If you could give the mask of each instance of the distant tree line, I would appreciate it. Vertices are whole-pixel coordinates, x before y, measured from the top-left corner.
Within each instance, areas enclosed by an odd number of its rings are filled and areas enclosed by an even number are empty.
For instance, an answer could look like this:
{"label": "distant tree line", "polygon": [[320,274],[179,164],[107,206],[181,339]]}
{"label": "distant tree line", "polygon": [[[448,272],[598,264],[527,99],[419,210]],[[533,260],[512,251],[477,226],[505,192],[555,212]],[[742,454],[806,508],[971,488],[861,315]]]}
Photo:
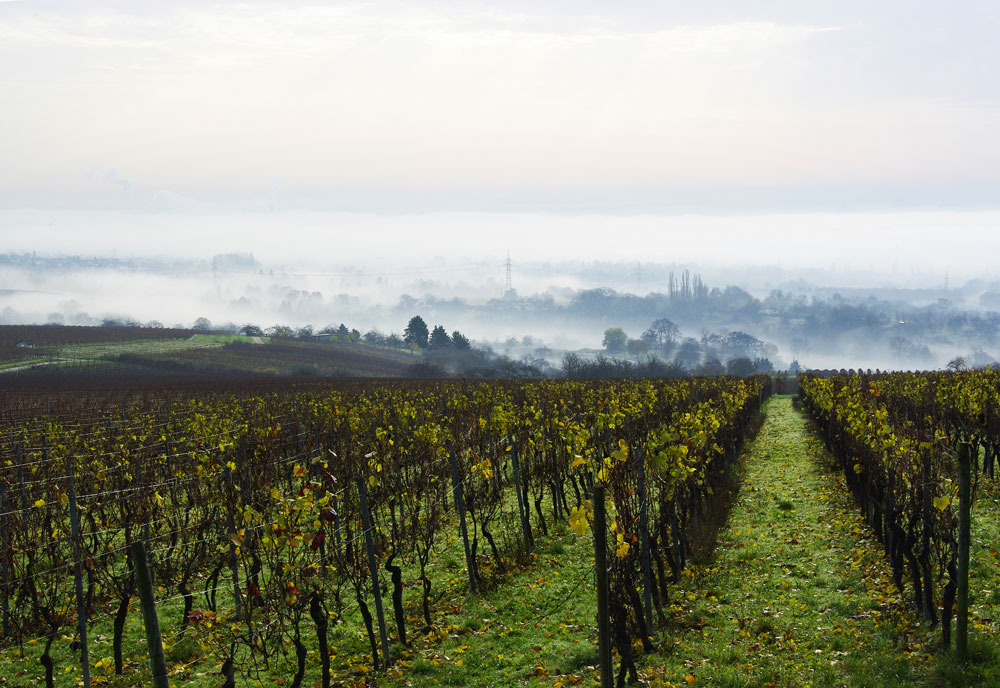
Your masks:
{"label": "distant tree line", "polygon": [[[442,325],[436,325],[431,331],[422,317],[418,315],[409,320],[402,335],[391,333],[387,335],[376,329],[372,329],[363,334],[359,330],[349,328],[343,322],[336,326],[330,325],[316,331],[309,325],[297,328],[278,324],[265,329],[253,324],[247,324],[239,328],[239,334],[252,337],[263,337],[313,339],[330,339],[343,342],[358,342],[373,346],[396,348],[409,348],[417,350],[447,350],[466,351],[471,349],[471,340],[459,331],[455,330],[449,334]],[[211,329],[211,323],[203,318],[199,318],[194,329]]]}
{"label": "distant tree line", "polygon": [[[617,321],[634,327],[635,323],[665,319],[689,328],[699,328],[708,323],[733,330],[754,332],[773,341],[780,341],[794,358],[801,359],[809,353],[884,358],[924,366],[938,361],[935,350],[965,346],[972,350],[968,358],[980,365],[993,361],[996,353],[989,351],[1000,338],[1000,312],[967,310],[945,298],[924,304],[875,297],[868,291],[859,296],[820,292],[808,295],[776,289],[759,299],[738,286],[708,287],[698,274],[683,273],[668,279],[666,291],[655,291],[642,296],[604,287],[559,294],[543,293],[521,296],[512,291],[475,308],[456,298],[438,298],[428,294],[418,301],[446,314],[505,315],[523,321],[543,319],[578,323]],[[656,331],[622,341],[617,332],[606,344],[606,352],[640,357],[648,353],[641,341],[649,344],[651,351],[682,344],[679,334],[667,334],[661,342]],[[411,296],[403,295],[396,310],[419,302]],[[1000,304],[1000,295],[987,303]]]}
{"label": "distant tree line", "polygon": [[599,379],[644,378],[729,375],[739,377],[747,377],[760,373],[774,372],[773,367],[767,359],[735,358],[723,364],[716,359],[710,359],[689,368],[678,360],[666,361],[654,355],[635,361],[601,355],[588,359],[575,352],[567,352],[562,358],[560,372],[563,377],[574,379]]}
{"label": "distant tree line", "polygon": [[468,350],[472,347],[470,340],[456,329],[450,336],[442,325],[436,325],[430,332],[425,321],[419,315],[411,318],[404,330],[403,337],[404,343],[418,349],[445,350],[453,348],[460,351]]}
{"label": "distant tree line", "polygon": [[626,354],[636,360],[631,361],[599,356],[597,360],[589,362],[577,356],[563,359],[564,375],[576,377],[579,369],[588,370],[591,376],[617,377],[616,370],[629,376],[648,374],[641,371],[660,371],[666,365],[668,374],[722,375],[726,374],[744,377],[773,371],[774,366],[770,358],[777,353],[777,347],[747,333],[736,331],[720,334],[703,331],[700,340],[693,337],[681,338],[681,328],[668,318],[656,318],[638,339],[630,339],[621,327],[613,327],[605,330],[602,345],[608,355]]}

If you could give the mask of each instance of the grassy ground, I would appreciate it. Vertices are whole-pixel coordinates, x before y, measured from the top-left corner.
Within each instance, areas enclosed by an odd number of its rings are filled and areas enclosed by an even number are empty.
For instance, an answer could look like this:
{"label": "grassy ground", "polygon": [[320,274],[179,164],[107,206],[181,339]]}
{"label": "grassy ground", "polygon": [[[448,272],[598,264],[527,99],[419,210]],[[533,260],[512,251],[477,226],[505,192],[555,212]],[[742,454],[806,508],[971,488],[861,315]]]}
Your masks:
{"label": "grassy ground", "polygon": [[[196,334],[188,338],[85,343],[66,345],[59,350],[60,357],[69,363],[108,360],[130,364],[151,374],[170,372],[178,373],[324,376],[339,377],[410,377],[409,367],[416,361],[410,351],[339,342],[320,342],[290,338],[251,337],[238,335]],[[244,344],[248,346],[233,347],[228,344]]]}
{"label": "grassy ground", "polygon": [[[975,662],[961,670],[940,647],[939,632],[923,624],[896,590],[880,546],[875,542],[846,490],[840,473],[789,397],[777,397],[768,404],[768,419],[745,461],[742,490],[712,561],[690,568],[670,617],[675,625],[660,636],[661,655],[650,657],[647,676],[653,685],[698,683],[725,686],[884,686],[995,685],[997,665],[994,630],[980,621],[970,642]],[[997,578],[997,569],[979,547],[981,581]],[[989,540],[988,531],[980,529],[983,540]]]}
{"label": "grassy ground", "polygon": [[[982,685],[1000,685],[1000,603],[1000,523],[1000,481],[992,481],[982,478],[976,482],[972,514],[970,557],[970,591],[969,595],[970,619],[970,647],[974,650],[972,657],[974,661],[965,673],[968,683],[978,683]],[[955,666],[944,665],[941,672],[954,682],[961,673]]]}
{"label": "grassy ground", "polygon": [[418,638],[404,655],[395,675],[386,678],[384,686],[552,686],[579,685],[596,680],[598,659],[594,621],[596,610],[593,582],[593,547],[591,538],[574,536],[563,524],[558,524],[554,537],[539,540],[540,547],[525,564],[510,572],[503,583],[488,593],[477,596],[467,595],[462,584],[451,608],[443,610],[437,633]]}
{"label": "grassy ground", "polygon": [[184,338],[95,342],[65,345],[59,348],[59,357],[66,358],[89,360],[126,354],[160,354],[189,349],[222,347],[226,342],[221,339],[242,339],[238,337],[232,338],[223,338],[213,335],[195,335],[189,338]]}
{"label": "grassy ground", "polygon": [[[415,351],[348,342],[203,333],[196,333],[189,336],[133,339],[115,339],[58,344],[36,349],[30,358],[20,349],[10,346],[0,352],[0,372],[26,370],[43,363],[60,371],[79,372],[82,366],[88,367],[108,362],[123,366],[129,376],[200,375],[255,375],[326,377],[437,377],[455,369],[471,368],[484,362],[476,352],[435,352]],[[413,366],[420,363],[427,364],[422,368]],[[85,328],[99,332],[102,328]],[[228,346],[242,343],[249,346]]]}
{"label": "grassy ground", "polygon": [[712,561],[690,568],[671,617],[676,625],[661,637],[666,661],[650,671],[677,685],[684,679],[724,686],[873,686],[919,684],[929,675],[932,662],[928,639],[894,589],[880,549],[870,537],[833,464],[787,396],[771,400],[766,421],[745,462],[742,489]]}
{"label": "grassy ground", "polygon": [[[419,582],[413,569],[404,577],[410,647],[392,643],[393,666],[388,673],[374,674],[367,637],[350,592],[344,591],[349,612],[328,630],[335,686],[399,685],[536,685],[551,672],[578,672],[578,677],[591,673],[597,661],[595,637],[590,628],[594,610],[591,573],[591,540],[574,536],[560,523],[551,537],[538,539],[539,549],[508,571],[492,573],[494,592],[479,597],[469,595],[461,543],[456,527],[427,568],[434,583],[432,628],[426,634],[417,630],[424,624],[419,614]],[[226,653],[209,638],[195,632],[179,633],[182,609],[178,598],[157,605],[171,685],[215,687],[223,683],[219,673]],[[111,608],[99,612],[89,625],[92,685],[110,688],[144,685],[150,673],[138,600],[133,600],[125,635],[125,674],[113,675]],[[0,652],[0,685],[22,688],[44,685],[44,671],[39,661],[45,642],[41,637]],[[74,630],[66,626],[53,645],[52,655],[56,669],[55,684],[61,688],[82,685],[78,654],[73,651]],[[294,652],[286,646],[287,656],[278,656],[252,680],[237,680],[237,684],[257,687],[286,685],[294,672]],[[320,672],[311,622],[303,622],[303,641],[310,650],[305,686],[319,685]],[[219,593],[220,624],[231,624],[232,597],[223,586]],[[390,639],[395,638],[389,598],[384,596]],[[177,593],[160,589],[156,594],[158,601]]]}
{"label": "grassy ground", "polygon": [[204,334],[195,334],[189,340],[193,342],[224,344],[233,342],[256,343],[266,343],[270,341],[271,337],[257,337],[242,335]]}
{"label": "grassy ground", "polygon": [[[0,362],[0,370],[20,368],[42,363],[69,366],[83,362],[88,363],[125,354],[138,355],[160,355],[195,349],[221,348],[227,343],[239,341],[251,343],[255,342],[255,338],[236,335],[196,334],[189,337],[130,339],[73,343],[40,349],[37,357]],[[266,342],[268,338],[256,338]]]}
{"label": "grassy ground", "polygon": [[46,362],[49,359],[41,358],[27,358],[21,360],[10,362],[0,363],[0,370],[13,369],[31,366]]}
{"label": "grassy ground", "polygon": [[[656,639],[657,652],[642,658],[641,679],[649,686],[927,686],[996,685],[995,615],[988,605],[999,598],[995,529],[999,498],[995,486],[981,486],[973,563],[973,609],[972,664],[963,670],[939,646],[940,633],[920,621],[894,586],[880,546],[872,538],[829,455],[786,396],[770,401],[767,420],[744,462],[742,488],[712,559],[692,566],[672,592],[671,623]],[[593,686],[597,678],[590,538],[563,534],[526,569],[489,595],[459,599],[448,621],[461,631],[409,651],[402,676],[386,681],[391,685],[501,686],[506,685]]]}
{"label": "grassy ground", "polygon": [[[830,459],[788,397],[769,401],[767,420],[742,465],[742,487],[712,558],[689,567],[680,585],[671,587],[670,623],[655,639],[656,652],[639,658],[641,680],[648,686],[926,686],[997,685],[996,604],[1000,603],[1000,554],[996,553],[1000,494],[995,486],[981,485],[974,531],[972,594],[973,662],[965,669],[956,666],[939,646],[940,633],[925,626],[896,591],[879,545],[871,538]],[[548,538],[539,538],[535,555],[497,577],[497,585],[481,595],[468,594],[460,540],[453,533],[432,563],[431,576],[435,583],[434,623],[430,633],[419,633],[417,572],[405,572],[410,647],[392,646],[395,663],[389,673],[373,673],[363,628],[355,612],[330,629],[336,686],[594,686],[598,682],[592,537],[575,535],[559,523]],[[179,612],[176,602],[160,609],[173,685],[220,686],[221,656],[177,635]],[[137,686],[148,674],[138,609],[129,618],[128,675],[115,679],[110,674],[110,620],[106,617],[91,630],[95,685]],[[0,685],[39,686],[41,643],[6,649],[0,656]],[[60,686],[78,685],[79,675],[67,635],[60,638],[55,651]],[[280,659],[257,680],[236,685],[285,685],[293,667]],[[314,638],[305,637],[310,653],[305,686],[320,684]]]}

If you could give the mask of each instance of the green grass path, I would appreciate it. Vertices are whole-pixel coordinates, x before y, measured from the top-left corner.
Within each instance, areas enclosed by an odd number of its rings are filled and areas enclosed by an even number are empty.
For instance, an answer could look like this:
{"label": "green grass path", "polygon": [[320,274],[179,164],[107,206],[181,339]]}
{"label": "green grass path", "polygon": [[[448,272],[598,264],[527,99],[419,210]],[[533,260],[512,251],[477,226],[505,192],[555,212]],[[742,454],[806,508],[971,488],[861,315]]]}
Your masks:
{"label": "green grass path", "polygon": [[[920,623],[894,588],[880,546],[872,538],[829,455],[789,397],[776,397],[766,405],[767,420],[743,460],[742,486],[711,560],[688,567],[680,585],[671,586],[670,625],[658,634],[655,653],[640,658],[640,677],[647,686],[921,686],[949,684],[934,673],[933,643],[938,635]],[[590,537],[574,537],[563,530],[561,537],[548,540],[534,563],[489,594],[458,600],[453,615],[442,624],[456,624],[443,640],[417,644],[407,655],[402,674],[389,682],[394,685],[549,686],[596,685],[596,638],[592,628],[596,611],[592,575],[580,584],[580,574],[592,564]],[[542,617],[555,603],[559,610]]]}
{"label": "green grass path", "polygon": [[828,453],[789,397],[774,397],[766,407],[767,418],[743,465],[742,486],[711,563],[688,572],[689,582],[674,617],[682,617],[675,634],[666,634],[670,660],[681,659],[697,683],[727,686],[870,686],[928,685],[932,660],[928,647],[934,637],[916,620],[895,589],[879,545],[872,538]]}

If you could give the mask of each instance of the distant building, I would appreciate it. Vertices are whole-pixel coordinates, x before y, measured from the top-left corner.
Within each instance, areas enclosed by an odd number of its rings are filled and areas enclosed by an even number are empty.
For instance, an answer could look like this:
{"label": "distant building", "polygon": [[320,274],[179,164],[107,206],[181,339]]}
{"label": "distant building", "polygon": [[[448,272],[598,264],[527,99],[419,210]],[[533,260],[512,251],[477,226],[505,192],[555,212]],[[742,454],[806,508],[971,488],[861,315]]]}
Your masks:
{"label": "distant building", "polygon": [[228,273],[255,274],[260,272],[262,266],[254,257],[252,253],[228,253],[226,254],[218,254],[213,257],[211,266],[213,273]]}
{"label": "distant building", "polygon": [[32,340],[21,340],[16,343],[16,348],[34,348],[35,346]]}

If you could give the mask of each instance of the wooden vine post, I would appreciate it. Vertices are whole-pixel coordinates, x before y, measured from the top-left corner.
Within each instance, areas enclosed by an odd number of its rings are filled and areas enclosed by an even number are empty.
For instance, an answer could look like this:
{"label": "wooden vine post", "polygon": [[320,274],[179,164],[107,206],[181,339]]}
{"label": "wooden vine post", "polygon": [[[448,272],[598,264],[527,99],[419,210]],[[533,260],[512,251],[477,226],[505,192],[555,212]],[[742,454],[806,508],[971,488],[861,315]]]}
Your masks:
{"label": "wooden vine post", "polygon": [[956,626],[956,655],[958,660],[964,663],[968,657],[968,600],[971,522],[971,448],[969,442],[963,442],[959,449],[959,518],[958,551],[957,611]]}
{"label": "wooden vine post", "polygon": [[475,564],[469,541],[463,491],[463,486],[459,472],[456,458],[454,453],[450,453],[453,493],[455,503],[459,514],[460,530],[463,541],[470,588],[471,592],[476,593],[477,591]]}
{"label": "wooden vine post", "polygon": [[0,567],[2,567],[2,584],[3,588],[2,607],[2,627],[4,638],[10,635],[9,603],[9,574],[7,561],[9,549],[8,536],[8,523],[6,493],[6,481],[0,481],[0,513],[3,519],[0,525],[0,546],[2,550],[0,554]]}
{"label": "wooden vine post", "polygon": [[921,507],[922,529],[921,556],[921,563],[924,577],[923,586],[922,612],[925,618],[936,621],[933,591],[933,579],[930,573],[931,534],[933,529],[932,500],[930,488],[931,455],[929,445],[922,448],[921,481],[922,502]]}
{"label": "wooden vine post", "polygon": [[652,607],[652,569],[648,527],[648,495],[645,468],[645,457],[643,447],[639,446],[636,450],[636,458],[638,462],[638,489],[640,505],[640,515],[641,559],[643,586],[643,597],[646,626],[645,631],[649,636],[653,636]]}
{"label": "wooden vine post", "polygon": [[151,578],[146,555],[146,547],[144,541],[133,542],[130,549],[136,577],[136,583],[140,599],[149,655],[154,688],[169,688],[169,683],[154,597]]}
{"label": "wooden vine post", "polygon": [[78,628],[80,639],[81,661],[84,688],[90,688],[91,683],[90,678],[89,651],[87,635],[86,600],[84,592],[80,542],[81,542],[79,519],[74,482],[74,463],[71,456],[67,454],[65,463],[68,483],[68,496],[74,557],[74,568],[75,592],[77,604]]}
{"label": "wooden vine post", "polygon": [[596,584],[597,588],[597,606],[600,680],[602,688],[613,688],[611,629],[609,607],[609,590],[606,527],[605,498],[604,485],[598,482],[593,488],[594,508],[593,530],[594,535]]}
{"label": "wooden vine post", "polygon": [[[142,485],[143,476],[142,473],[142,459],[140,454],[136,455],[134,463],[134,475],[135,487],[139,495],[143,494]],[[143,521],[143,540],[148,544],[150,535],[149,528],[149,522],[155,516],[151,513],[148,513]],[[147,564],[149,568],[152,579],[152,556],[147,545]]]}
{"label": "wooden vine post", "polygon": [[514,441],[513,435],[508,435],[508,445],[510,448],[515,490],[524,543],[525,551],[530,552],[532,548],[532,541],[525,497],[522,491],[518,451]]}
{"label": "wooden vine post", "polygon": [[236,550],[237,546],[234,539],[237,533],[233,511],[236,507],[231,468],[228,463],[223,470],[228,494],[233,503],[229,504],[226,510],[227,526],[230,533],[229,552],[229,561],[231,572],[235,609],[236,617],[242,616],[242,598],[239,577],[239,564]]}
{"label": "wooden vine post", "polygon": [[360,476],[356,476],[356,483],[358,488],[363,527],[365,532],[366,549],[372,583],[374,600],[375,604],[384,664],[386,668],[391,665],[391,660],[381,594],[381,589],[378,576],[378,567],[373,538],[373,525],[368,504],[364,479]]}

